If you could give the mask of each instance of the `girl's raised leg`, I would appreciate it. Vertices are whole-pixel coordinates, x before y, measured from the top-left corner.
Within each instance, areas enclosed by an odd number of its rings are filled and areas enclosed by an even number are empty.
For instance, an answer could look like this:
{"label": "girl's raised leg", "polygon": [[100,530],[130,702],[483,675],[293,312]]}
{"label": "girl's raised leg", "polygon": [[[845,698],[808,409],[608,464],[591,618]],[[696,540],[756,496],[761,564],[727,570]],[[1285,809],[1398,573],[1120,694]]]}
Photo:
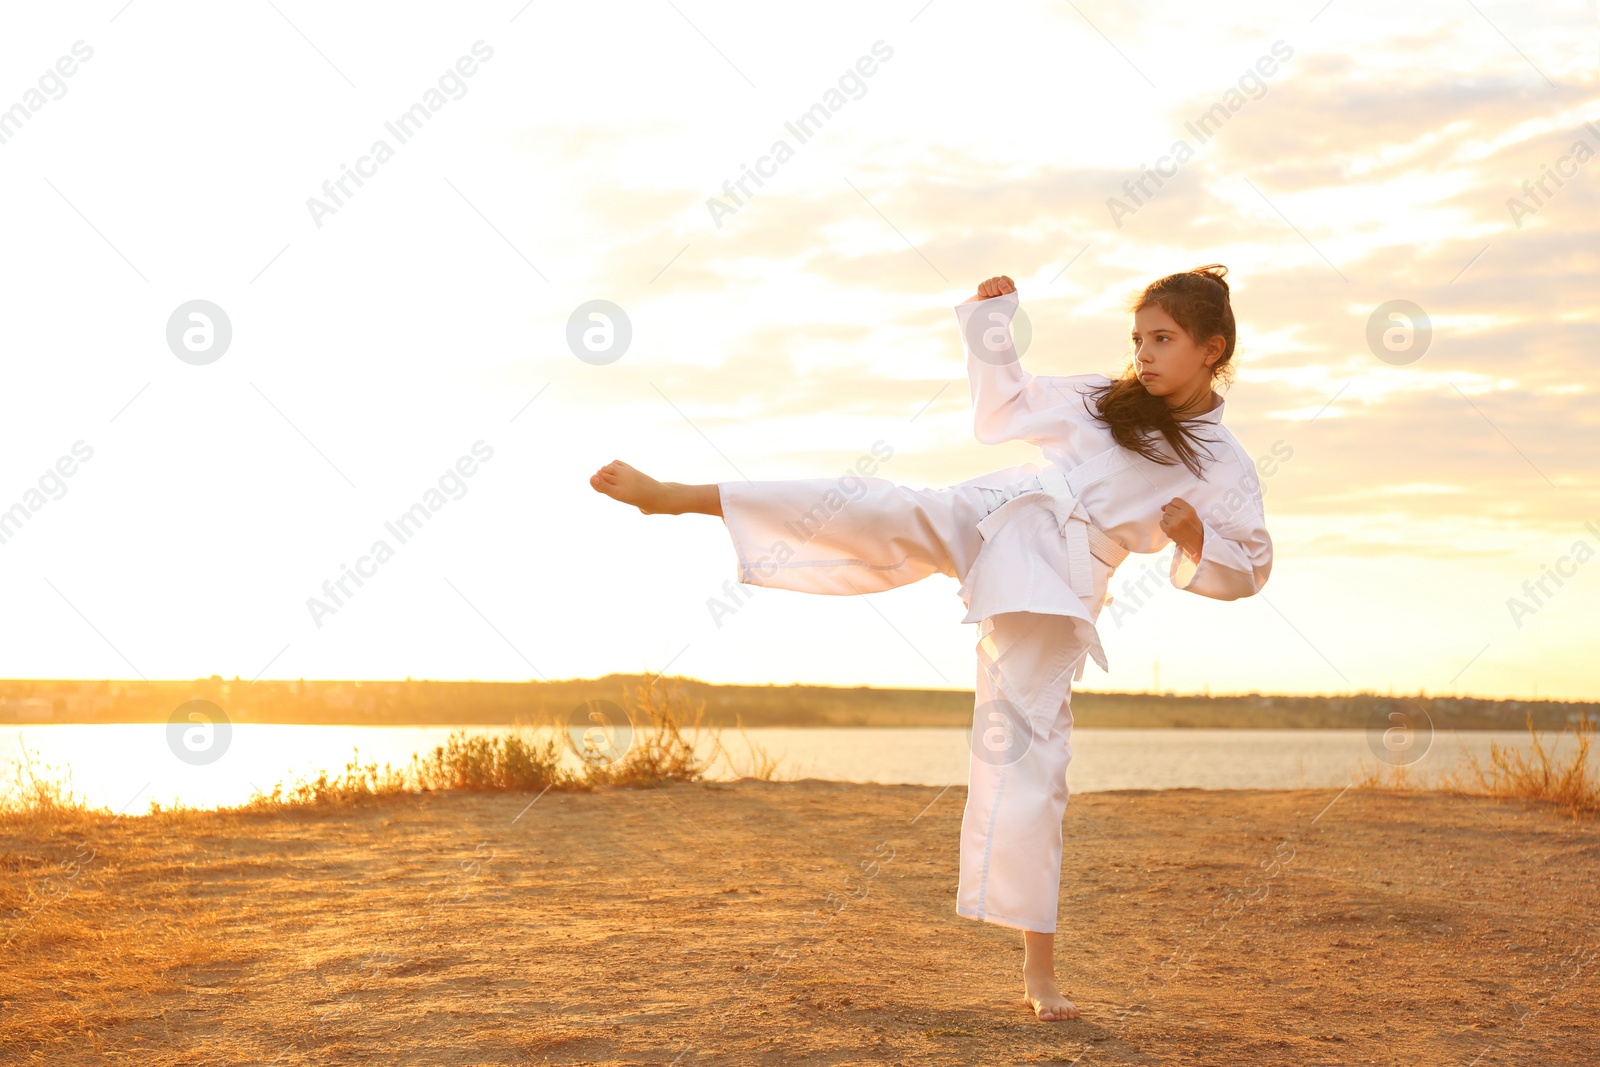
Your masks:
{"label": "girl's raised leg", "polygon": [[966,483],[940,489],[907,487],[873,475],[883,458],[877,447],[836,476],[751,481],[743,479],[696,485],[659,481],[618,460],[598,469],[590,480],[593,489],[650,514],[702,514],[721,517],[737,557],[737,582],[824,595],[856,595],[900,587],[937,573],[963,579],[985,544],[977,525],[987,513],[985,489]]}
{"label": "girl's raised leg", "polygon": [[723,513],[717,484],[688,484],[657,481],[618,459],[600,468],[591,478],[590,483],[594,489],[619,501],[635,506],[644,514],[680,514],[693,513],[719,516]]}

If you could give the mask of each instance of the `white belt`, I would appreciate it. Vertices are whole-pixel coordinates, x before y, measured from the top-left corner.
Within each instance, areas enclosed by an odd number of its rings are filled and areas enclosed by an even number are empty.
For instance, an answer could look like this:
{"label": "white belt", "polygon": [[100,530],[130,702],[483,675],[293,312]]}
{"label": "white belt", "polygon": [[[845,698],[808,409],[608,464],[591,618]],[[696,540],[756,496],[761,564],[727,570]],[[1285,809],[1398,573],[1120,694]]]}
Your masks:
{"label": "white belt", "polygon": [[1038,504],[1048,508],[1056,518],[1061,533],[1068,541],[1069,583],[1075,593],[1084,598],[1093,596],[1094,584],[1089,559],[1091,555],[1115,569],[1131,553],[1093,523],[1063,470],[1051,464],[1034,477],[1008,487],[1004,492],[1006,499],[977,524],[979,532],[987,540],[1022,508]]}

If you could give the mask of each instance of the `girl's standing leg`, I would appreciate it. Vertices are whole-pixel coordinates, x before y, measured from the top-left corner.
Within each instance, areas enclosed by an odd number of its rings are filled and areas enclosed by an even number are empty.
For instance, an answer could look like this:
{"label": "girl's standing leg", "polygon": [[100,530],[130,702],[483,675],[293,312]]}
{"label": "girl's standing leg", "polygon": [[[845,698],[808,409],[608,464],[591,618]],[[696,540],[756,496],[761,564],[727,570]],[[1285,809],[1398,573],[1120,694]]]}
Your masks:
{"label": "girl's standing leg", "polygon": [[1065,776],[1071,757],[1071,680],[1088,650],[1076,622],[1063,616],[1008,612],[988,620],[979,650],[967,804],[963,814],[957,913],[1025,931],[1024,997],[1042,1021],[1076,1018],[1080,1012],[1060,991],[1054,975],[1053,944],[1057,921],[1063,841],[1062,820],[1069,800]]}

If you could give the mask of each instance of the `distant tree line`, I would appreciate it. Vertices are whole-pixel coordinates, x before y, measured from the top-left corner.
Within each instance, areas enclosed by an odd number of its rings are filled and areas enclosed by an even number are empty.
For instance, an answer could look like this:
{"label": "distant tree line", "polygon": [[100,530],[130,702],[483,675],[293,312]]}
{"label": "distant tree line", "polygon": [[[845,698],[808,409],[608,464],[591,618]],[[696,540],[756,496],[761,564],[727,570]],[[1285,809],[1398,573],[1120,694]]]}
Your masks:
{"label": "distant tree line", "polygon": [[[642,675],[610,675],[595,679],[523,682],[269,680],[253,682],[217,677],[188,681],[96,680],[0,680],[0,722],[111,723],[166,721],[176,707],[192,699],[212,700],[235,722],[380,725],[494,725],[563,723],[588,701],[603,700],[622,705],[631,687],[656,680]],[[1523,729],[1529,715],[1538,729],[1559,729],[1586,716],[1600,722],[1600,703],[1386,695],[1370,693],[1319,696],[1162,694],[1079,691],[1072,698],[1076,725],[1095,727],[1367,728],[1395,714],[1425,714],[1436,730]],[[860,687],[715,685],[687,678],[667,678],[704,709],[704,724],[755,727],[895,726],[964,727],[971,723],[973,693],[969,690],[915,690]]]}

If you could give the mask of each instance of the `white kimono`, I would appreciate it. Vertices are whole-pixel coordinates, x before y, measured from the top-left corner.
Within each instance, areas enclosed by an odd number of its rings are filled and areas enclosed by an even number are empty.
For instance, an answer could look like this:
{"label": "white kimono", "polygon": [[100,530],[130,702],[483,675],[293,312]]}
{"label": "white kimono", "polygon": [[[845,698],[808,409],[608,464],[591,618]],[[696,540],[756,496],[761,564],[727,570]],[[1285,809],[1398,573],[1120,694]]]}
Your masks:
{"label": "white kimono", "polygon": [[[1007,326],[1018,304],[1014,293],[955,307],[967,347],[967,367],[973,395],[976,438],[987,444],[1021,439],[1040,446],[1045,459],[1065,472],[1091,522],[1132,553],[1154,553],[1171,541],[1160,527],[1161,507],[1176,496],[1189,501],[1201,517],[1205,535],[1198,564],[1182,552],[1174,553],[1169,578],[1175,587],[1223,601],[1257,593],[1269,577],[1272,555],[1255,464],[1231,432],[1221,424],[1226,404],[1213,390],[1214,408],[1190,421],[1202,437],[1216,442],[1201,446],[1203,481],[1181,464],[1163,465],[1115,446],[1109,428],[1094,418],[1088,390],[1111,381],[1106,375],[1034,376],[1022,370]],[[1054,611],[1054,603],[1029,590],[1011,552],[985,572],[994,585],[985,592],[970,577],[967,584],[982,594],[965,622],[1006,610]],[[1042,538],[1033,545],[1057,573],[1065,573],[1067,538]],[[972,480],[981,485],[995,485],[995,474]],[[1164,440],[1160,441],[1162,455],[1176,459]],[[1058,613],[1078,615],[1072,604]]]}
{"label": "white kimono", "polygon": [[1034,376],[1022,371],[1009,328],[1019,299],[1015,293],[955,306],[966,350],[977,438],[986,444],[1022,439],[1040,446],[1048,465],[1027,464],[999,470],[944,489],[911,489],[877,477],[719,483],[723,516],[737,553],[740,582],[814,593],[849,594],[886,590],[939,572],[959,578],[967,622],[980,624],[967,809],[963,817],[958,914],[1030,930],[1054,932],[1059,889],[1062,817],[1068,800],[1064,774],[1071,755],[1071,688],[1089,658],[1108,668],[1095,625],[1115,567],[1130,552],[1156,553],[1171,541],[1160,527],[1162,505],[1180,495],[1198,511],[1205,531],[1199,562],[1175,551],[1169,578],[1175,587],[1224,601],[1251,595],[1265,585],[1273,559],[1254,463],[1221,422],[1223,401],[1191,423],[1212,443],[1201,448],[1204,481],[1180,463],[1164,466],[1116,446],[1108,429],[1094,418],[1086,390],[1110,380],[1105,375]]}

